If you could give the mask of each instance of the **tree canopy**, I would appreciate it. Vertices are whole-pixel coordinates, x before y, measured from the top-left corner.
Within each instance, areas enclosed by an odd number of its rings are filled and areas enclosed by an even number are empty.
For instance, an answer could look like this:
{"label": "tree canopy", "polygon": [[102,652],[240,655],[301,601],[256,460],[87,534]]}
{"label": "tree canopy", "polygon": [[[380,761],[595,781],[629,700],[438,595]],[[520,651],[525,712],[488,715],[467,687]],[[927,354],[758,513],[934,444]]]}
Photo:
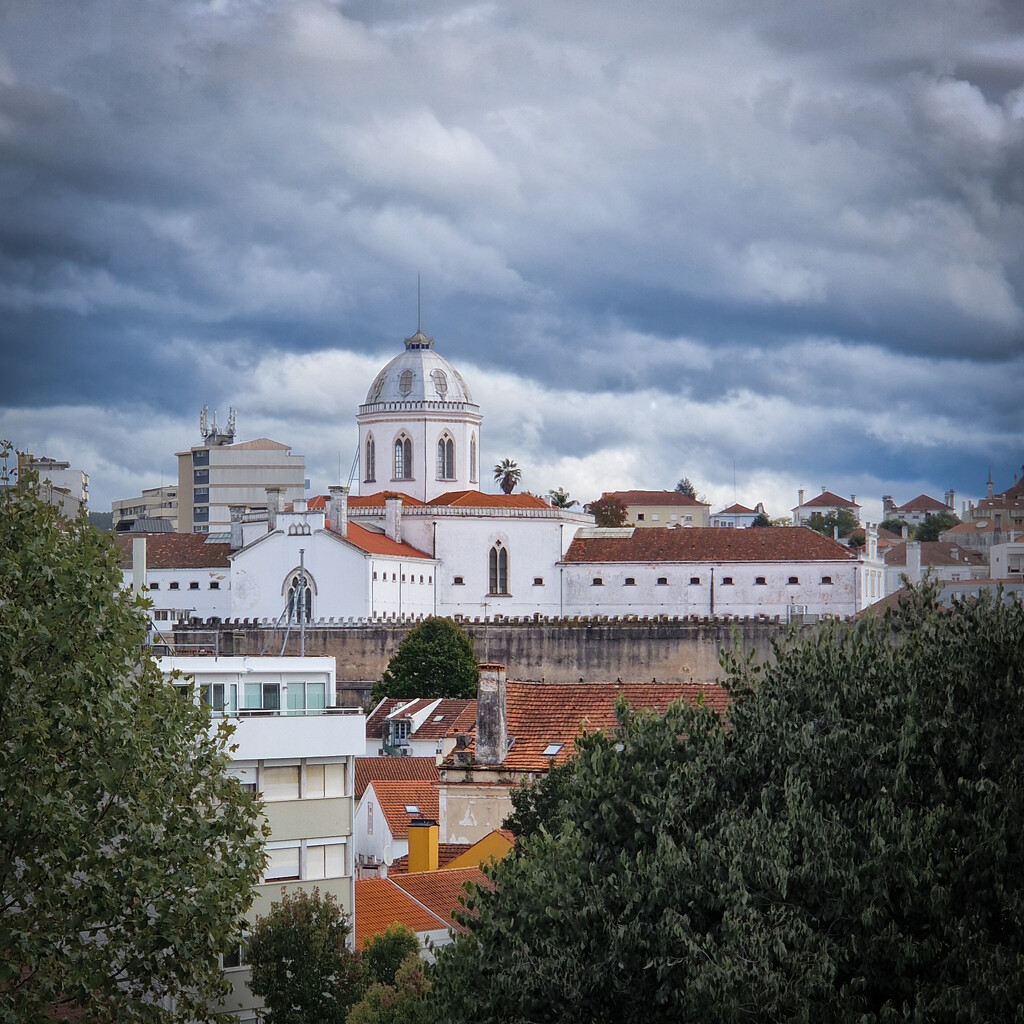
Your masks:
{"label": "tree canopy", "polygon": [[454,621],[439,617],[430,617],[411,629],[399,645],[381,679],[373,689],[373,698],[393,697],[402,699],[444,697],[473,699],[476,695],[478,675],[478,662],[471,642]]}
{"label": "tree canopy", "polygon": [[941,533],[959,524],[960,520],[953,513],[940,512],[934,515],[927,515],[922,523],[918,524],[913,530],[912,539],[916,541],[932,542],[939,540]]}
{"label": "tree canopy", "polygon": [[301,890],[284,894],[281,901],[273,903],[268,914],[257,919],[248,945],[248,958],[252,968],[249,986],[253,993],[263,998],[269,1012],[266,1018],[269,1024],[343,1024],[350,1009],[362,996],[365,989],[365,975],[357,956],[346,946],[350,927],[333,895],[315,888],[311,893]]}
{"label": "tree canopy", "polygon": [[596,525],[600,527],[620,527],[625,525],[628,515],[628,511],[622,500],[614,496],[606,495],[586,505],[584,511],[594,516]]}
{"label": "tree canopy", "polygon": [[817,512],[813,513],[806,519],[804,524],[814,531],[829,537],[833,537],[837,527],[839,537],[845,537],[858,528],[858,523],[855,515],[847,509],[841,508],[823,515]]}
{"label": "tree canopy", "polygon": [[1019,1019],[1024,996],[1024,760],[1024,606],[989,595],[942,610],[927,585],[886,614],[824,625],[805,640],[790,639],[763,667],[728,657],[724,665],[733,703],[726,723],[706,708],[675,705],[661,720],[621,708],[618,734],[581,736],[571,775],[554,777],[555,798],[533,802],[543,818],[511,856],[490,870],[496,888],[475,891],[464,919],[470,933],[441,954],[434,980],[437,1020],[518,1021],[983,1021]]}
{"label": "tree canopy", "polygon": [[520,481],[522,474],[515,461],[509,458],[505,458],[495,465],[493,473],[494,479],[499,485],[504,494],[511,494]]}
{"label": "tree canopy", "polygon": [[676,492],[696,500],[697,496],[697,491],[695,486],[688,477],[683,477],[677,484],[675,488]]}
{"label": "tree canopy", "polygon": [[124,592],[112,544],[82,516],[68,523],[27,488],[0,493],[0,1020],[45,1021],[64,1013],[93,1021],[208,1020],[207,1003],[226,988],[217,955],[236,945],[265,860],[254,800],[226,775],[228,727],[210,733],[208,711],[180,699],[165,679],[146,648],[147,622],[140,603]]}
{"label": "tree canopy", "polygon": [[568,509],[580,504],[577,500],[572,498],[568,492],[560,487],[551,490],[547,493],[554,508]]}

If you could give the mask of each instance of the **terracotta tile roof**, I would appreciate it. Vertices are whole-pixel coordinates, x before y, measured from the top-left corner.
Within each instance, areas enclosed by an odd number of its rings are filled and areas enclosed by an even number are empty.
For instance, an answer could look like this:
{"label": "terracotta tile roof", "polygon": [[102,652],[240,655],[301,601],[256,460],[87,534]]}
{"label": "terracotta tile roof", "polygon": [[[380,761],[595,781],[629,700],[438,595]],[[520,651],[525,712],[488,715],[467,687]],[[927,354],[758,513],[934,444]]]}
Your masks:
{"label": "terracotta tile roof", "polygon": [[[146,557],[147,567],[153,569],[230,568],[230,543],[207,542],[206,535],[200,534],[161,533],[146,535]],[[133,536],[125,534],[115,535],[114,541],[121,550],[118,560],[118,567],[131,570],[133,562]]]}
{"label": "terracotta tile roof", "polygon": [[421,740],[440,739],[450,734],[462,718],[466,716],[468,723],[475,720],[476,700],[443,699],[439,705],[429,714],[425,722],[411,735],[410,739]]}
{"label": "terracotta tile roof", "polygon": [[430,556],[406,543],[397,543],[383,534],[368,529],[350,520],[348,524],[345,540],[366,553],[430,560]]}
{"label": "terracotta tile roof", "polygon": [[307,504],[307,510],[314,511],[326,510],[327,506],[327,496],[321,495],[317,495],[308,499]]}
{"label": "terracotta tile roof", "polygon": [[[958,565],[985,565],[985,558],[981,551],[971,551],[953,543],[952,542],[921,542],[921,566]],[[907,548],[905,542],[889,547],[882,555],[887,566],[907,566]]]}
{"label": "terracotta tile roof", "polygon": [[[631,707],[662,713],[674,701],[683,699],[692,704],[700,700],[720,714],[726,714],[729,701],[726,691],[716,684],[670,683],[578,683],[558,684],[509,681],[506,685],[506,728],[508,737],[514,740],[502,764],[502,768],[517,771],[546,771],[551,765],[564,763],[574,752],[574,741],[579,732],[613,729],[616,725],[615,704],[619,696],[623,696]],[[557,744],[562,744],[552,755],[545,755],[544,751]],[[467,749],[472,754],[475,750],[475,736]],[[450,755],[444,764],[454,764]]]}
{"label": "terracotta tile roof", "polygon": [[[469,850],[474,844],[438,843],[438,870],[442,870],[447,863]],[[396,859],[388,869],[389,877],[394,874],[408,874],[408,855],[404,855]]]}
{"label": "terracotta tile roof", "polygon": [[[429,818],[437,820],[439,812],[438,790],[432,782],[417,780],[382,780],[370,782],[375,796],[393,837],[398,838],[407,838],[409,821],[419,818]],[[417,807],[416,812],[409,812],[405,809],[407,805]]]}
{"label": "terracotta tile roof", "polygon": [[745,530],[651,528],[634,530],[631,536],[574,538],[564,559],[565,563],[606,562],[714,562],[856,560],[857,555],[844,545],[804,527],[766,527]]}
{"label": "terracotta tile roof", "polygon": [[714,515],[737,514],[757,514],[755,510],[746,507],[739,504],[735,504],[723,509],[719,512],[714,513]]}
{"label": "terracotta tile roof", "polygon": [[794,508],[808,507],[847,508],[860,508],[860,505],[850,500],[839,496],[826,490]]}
{"label": "terracotta tile roof", "polygon": [[550,505],[542,499],[534,495],[525,493],[515,494],[487,494],[474,490],[450,491],[433,499],[428,504],[432,506],[483,508],[550,509]]}
{"label": "terracotta tile roof", "polygon": [[458,931],[465,930],[452,919],[452,912],[463,908],[462,901],[466,894],[464,886],[468,883],[491,885],[478,867],[465,868],[400,875],[393,879],[395,885]]}
{"label": "terracotta tile roof", "polygon": [[349,509],[381,508],[385,506],[385,499],[389,496],[396,496],[401,497],[403,506],[423,506],[424,502],[413,496],[400,491],[392,490],[387,490],[365,495],[349,495],[347,503]]}
{"label": "terracotta tile roof", "polygon": [[981,534],[994,532],[994,520],[988,519],[980,519],[961,523],[948,529],[941,531],[943,535],[948,535]]}
{"label": "terracotta tile roof", "polygon": [[355,757],[354,794],[356,800],[360,799],[369,782],[408,780],[435,782],[439,779],[435,757],[412,757],[379,756],[375,757]]}
{"label": "terracotta tile roof", "polygon": [[385,931],[388,926],[396,922],[401,922],[417,932],[438,931],[445,927],[446,920],[434,915],[417,903],[389,879],[370,879],[356,879],[354,886],[354,937],[356,949],[360,949],[366,940]]}
{"label": "terracotta tile roof", "polygon": [[397,707],[406,702],[395,698],[384,698],[372,709],[366,718],[366,737],[379,739],[382,735],[383,720]]}
{"label": "terracotta tile roof", "polygon": [[683,506],[690,507],[701,507],[707,504],[674,490],[661,491],[657,490],[626,490],[622,491],[603,492],[602,498],[612,498],[617,499],[626,505]]}
{"label": "terracotta tile roof", "polygon": [[897,507],[895,511],[900,512],[905,512],[922,511],[926,512],[933,511],[949,511],[949,507],[945,503],[924,494],[920,495]]}

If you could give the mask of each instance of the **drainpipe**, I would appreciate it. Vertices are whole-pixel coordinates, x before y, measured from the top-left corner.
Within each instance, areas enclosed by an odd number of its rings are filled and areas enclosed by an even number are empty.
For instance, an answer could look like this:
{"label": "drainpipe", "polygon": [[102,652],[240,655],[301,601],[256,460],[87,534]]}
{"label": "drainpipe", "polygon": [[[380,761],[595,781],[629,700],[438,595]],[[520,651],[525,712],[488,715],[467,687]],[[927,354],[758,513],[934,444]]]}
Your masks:
{"label": "drainpipe", "polygon": [[300,548],[300,565],[299,582],[297,598],[297,609],[299,614],[300,630],[300,657],[305,657],[305,607],[306,585],[304,566],[304,548]]}
{"label": "drainpipe", "polygon": [[714,618],[714,568],[711,566],[710,573],[710,616]]}
{"label": "drainpipe", "polygon": [[[436,551],[436,536],[437,520],[432,521],[432,556],[435,560],[435,564],[433,567],[433,575],[437,576]],[[433,615],[437,617],[437,582],[435,578],[433,589]]]}

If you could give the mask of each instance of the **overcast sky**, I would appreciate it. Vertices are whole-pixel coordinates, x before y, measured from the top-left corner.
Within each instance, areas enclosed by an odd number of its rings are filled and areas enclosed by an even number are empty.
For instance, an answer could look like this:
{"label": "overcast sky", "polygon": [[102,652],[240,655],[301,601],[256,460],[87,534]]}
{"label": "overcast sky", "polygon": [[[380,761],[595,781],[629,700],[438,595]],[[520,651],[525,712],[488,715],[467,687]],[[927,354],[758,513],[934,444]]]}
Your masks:
{"label": "overcast sky", "polygon": [[304,455],[315,494],[348,475],[356,447],[355,414],[375,374],[416,328],[416,276],[422,274],[422,327],[463,374],[483,412],[483,465],[511,456],[536,494],[560,485],[584,501],[606,489],[670,487],[687,475],[715,506],[763,501],[773,516],[789,512],[799,488],[851,494],[877,519],[881,494],[981,497],[990,467],[998,491],[1010,485],[1024,460],[1024,11],[1021,0],[709,0],[486,3],[298,0],[0,0],[0,436],[89,472],[94,510],[175,477],[174,452],[199,443],[199,408],[236,409],[239,441],[266,434]]}

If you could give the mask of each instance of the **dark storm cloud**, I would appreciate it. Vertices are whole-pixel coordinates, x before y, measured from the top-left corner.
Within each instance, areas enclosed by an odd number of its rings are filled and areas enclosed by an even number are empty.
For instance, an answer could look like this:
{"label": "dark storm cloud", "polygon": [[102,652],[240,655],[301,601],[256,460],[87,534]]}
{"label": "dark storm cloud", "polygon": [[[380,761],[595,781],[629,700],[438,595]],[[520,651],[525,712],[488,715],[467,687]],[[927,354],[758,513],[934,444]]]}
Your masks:
{"label": "dark storm cloud", "polygon": [[[532,488],[670,484],[685,471],[730,500],[733,461],[762,497],[827,482],[832,489],[977,489],[989,461],[1018,463],[1024,324],[1024,14],[1018,3],[975,0],[716,2],[619,4],[378,3],[88,0],[73,5],[43,1],[0,8],[0,378],[1,426],[23,444],[90,461],[99,503],[148,483],[193,436],[200,404],[238,405],[242,430],[276,434],[305,453],[319,486],[355,437],[351,419],[375,369],[416,326],[416,272],[423,272],[423,321],[445,355],[473,371],[495,457],[520,450],[535,468]],[[91,410],[129,410],[119,428],[149,411],[152,444],[113,453]]]}

